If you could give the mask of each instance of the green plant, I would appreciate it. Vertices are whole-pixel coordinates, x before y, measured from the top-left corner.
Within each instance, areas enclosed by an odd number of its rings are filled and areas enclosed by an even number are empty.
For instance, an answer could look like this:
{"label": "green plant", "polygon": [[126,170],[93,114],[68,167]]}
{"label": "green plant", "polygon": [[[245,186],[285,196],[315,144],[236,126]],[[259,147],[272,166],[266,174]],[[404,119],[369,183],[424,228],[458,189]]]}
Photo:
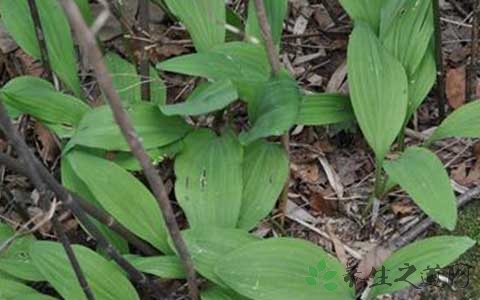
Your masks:
{"label": "green plant", "polygon": [[[288,174],[288,154],[274,138],[288,132],[293,125],[328,125],[356,118],[377,159],[376,197],[383,196],[385,181],[382,169],[408,192],[428,215],[447,228],[453,228],[456,220],[455,198],[448,183],[448,176],[435,156],[423,148],[408,148],[396,161],[384,162],[386,154],[432,85],[432,55],[429,21],[430,5],[412,6],[413,1],[375,1],[379,4],[370,10],[346,0],[341,2],[356,22],[348,50],[348,63],[352,106],[347,96],[304,93],[285,69],[272,72],[256,10],[250,0],[245,41],[225,42],[225,1],[197,0],[165,0],[165,4],[187,27],[198,53],[177,57],[157,64],[160,70],[204,78],[183,103],[167,104],[165,87],[154,69],[150,69],[152,84],[151,102],[143,101],[139,87],[141,80],[132,64],[115,54],[106,52],[105,59],[116,89],[151,160],[157,163],[168,157],[174,159],[175,195],[188,221],[189,229],[182,232],[197,271],[211,283],[201,299],[265,300],[312,299],[319,296],[319,289],[313,283],[313,277],[322,276],[322,299],[355,299],[355,290],[339,275],[346,272],[341,263],[317,246],[305,241],[289,238],[258,239],[248,232],[274,208]],[[108,224],[96,223],[100,231],[133,267],[145,273],[165,278],[184,279],[186,274],[155,198],[139,179],[130,172],[141,170],[108,106],[90,107],[79,99],[78,78],[74,61],[66,71],[55,67],[58,38],[67,36],[68,26],[58,27],[65,16],[56,7],[54,19],[40,13],[43,24],[53,69],[77,98],[57,91],[47,81],[30,77],[15,78],[0,90],[0,96],[12,115],[27,113],[50,128],[63,140],[61,171],[63,185],[95,206],[101,208],[134,234],[147,242],[164,255],[146,257],[130,255],[126,238],[112,231]],[[32,293],[36,299],[50,299],[31,290],[19,281],[48,281],[64,299],[84,299],[83,291],[60,243],[37,241],[31,236],[15,238],[10,229],[2,225],[0,229],[0,282],[5,284],[7,293]],[[125,274],[99,253],[79,245],[72,248],[96,299],[140,299]],[[440,237],[415,243],[397,252],[383,263],[392,269],[415,259],[421,251],[423,259],[419,264],[431,263],[448,264],[474,244],[469,238]],[[462,130],[479,104],[471,104],[448,117],[430,141],[452,135],[477,136],[479,130]],[[287,0],[265,0],[267,19],[272,30],[272,43],[278,48],[287,7]],[[33,25],[5,20],[8,29],[23,49],[35,57],[39,58]],[[237,99],[247,103],[251,128],[237,135],[228,108]],[[214,128],[197,128],[188,124],[184,117],[213,114],[219,122]],[[0,0],[0,14],[26,15],[26,1],[20,0],[14,5]],[[401,283],[386,289],[372,289],[369,295],[374,296],[404,288]],[[405,43],[412,33],[423,45],[414,49]],[[88,20],[88,5],[79,0],[84,15]],[[441,244],[456,245],[455,249],[440,249]],[[73,43],[68,36],[66,60]]]}

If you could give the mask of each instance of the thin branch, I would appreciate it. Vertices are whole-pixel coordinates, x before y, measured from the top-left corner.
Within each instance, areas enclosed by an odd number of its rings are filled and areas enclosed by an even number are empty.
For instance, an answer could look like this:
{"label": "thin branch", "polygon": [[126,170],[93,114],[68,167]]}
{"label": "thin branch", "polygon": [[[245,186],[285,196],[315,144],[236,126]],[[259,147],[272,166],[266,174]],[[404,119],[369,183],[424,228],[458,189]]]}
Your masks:
{"label": "thin branch", "polygon": [[82,54],[86,56],[93,67],[97,81],[102,90],[105,94],[114,116],[115,121],[119,126],[132,152],[140,164],[161,209],[166,225],[178,254],[182,262],[186,272],[191,300],[198,300],[198,288],[196,280],[196,274],[194,269],[192,260],[182,236],[168,195],[162,179],[155,168],[145,150],[138,135],[135,130],[131,121],[128,115],[122,106],[120,98],[113,86],[112,80],[104,63],[101,52],[96,43],[95,37],[89,29],[82,18],[78,8],[72,0],[61,0],[62,5],[78,40],[82,46]]}
{"label": "thin branch", "polygon": [[[278,75],[281,70],[281,65],[278,52],[276,47],[274,44],[270,25],[268,21],[267,15],[264,3],[264,0],[254,0],[258,21],[267,52],[270,64],[271,64],[272,72],[274,75]],[[290,171],[280,196],[280,200],[279,208],[282,214],[281,221],[282,226],[285,220],[285,214],[287,206],[288,200],[288,194],[290,178]],[[284,148],[289,158],[290,157],[289,140],[289,131],[282,136],[281,141]]]}
{"label": "thin branch", "polygon": [[[140,48],[139,71],[140,77],[142,82],[141,85],[141,92],[142,100],[149,101],[151,96],[150,82],[144,79],[149,79],[150,64],[149,57],[147,49],[148,44],[147,39],[140,39]],[[139,11],[138,16],[139,22],[139,26],[141,30],[140,35],[146,38],[149,38],[150,28],[149,26],[150,12],[149,8],[150,0],[139,0]]]}
{"label": "thin branch", "polygon": [[46,169],[43,165],[35,162],[38,160],[29,149],[25,142],[22,140],[14,128],[6,111],[3,101],[0,101],[0,126],[12,145],[16,150],[20,158],[24,163],[28,177],[39,191],[45,191],[44,185],[47,184],[59,200],[69,209],[73,212],[73,213],[98,243],[99,247],[103,249],[107,255],[113,259],[118,265],[124,269],[131,279],[141,285],[148,285],[148,278],[138,270],[124,258],[120,254],[106,239],[91,221],[86,214],[74,200],[70,193],[60,185],[52,185],[47,182],[43,183],[42,178],[43,174],[48,174],[49,179],[52,175],[47,171],[38,171],[37,168]]}
{"label": "thin branch", "polygon": [[35,31],[39,46],[41,57],[42,64],[47,73],[47,77],[49,81],[53,81],[53,75],[49,61],[48,51],[42,26],[37,5],[36,4],[36,0],[28,0],[28,4],[35,28]]}
{"label": "thin branch", "polygon": [[[28,162],[33,155],[18,134],[11,123],[2,101],[0,105],[0,127],[20,155],[24,157]],[[42,181],[40,173],[37,170],[34,163],[26,163],[26,169],[31,176],[29,178],[38,191],[40,196],[40,205],[43,211],[47,211],[49,206],[54,207],[50,200],[51,198],[47,190],[46,184]],[[88,300],[95,300],[82,271],[66,237],[61,236],[63,245],[76,276]],[[53,218],[52,219],[57,234],[64,235],[63,230],[56,220],[54,209],[53,209],[52,214]]]}
{"label": "thin branch", "polygon": [[445,107],[446,103],[445,94],[445,79],[443,61],[442,42],[442,38],[440,17],[439,0],[433,0],[434,27],[435,51],[436,56],[437,78],[437,98],[439,113],[439,123],[443,120],[445,116]]}
{"label": "thin branch", "polygon": [[[112,216],[102,209],[92,204],[78,195],[72,194],[73,198],[86,213],[119,235],[143,253],[150,256],[154,255],[158,255],[158,251],[147,243],[139,238],[127,228],[114,219]],[[4,153],[0,153],[0,165],[4,165],[11,170],[24,176],[28,177],[28,173],[23,163],[18,160],[11,157]],[[38,166],[38,169],[42,176],[49,186],[55,186],[58,190],[64,187],[54,179],[45,168]],[[41,163],[37,161],[36,163]]]}
{"label": "thin branch", "polygon": [[269,61],[271,65],[273,74],[276,75],[281,71],[281,65],[277,49],[273,41],[270,24],[269,24],[265,7],[263,0],[254,0],[258,21],[261,31],[263,39],[265,43]]}
{"label": "thin branch", "polygon": [[[409,231],[401,233],[398,237],[389,242],[389,248],[394,249],[399,249],[415,240],[419,236],[425,232],[428,228],[434,224],[434,223],[430,218],[426,218],[417,224],[411,229]],[[480,186],[468,191],[458,197],[457,202],[457,206],[460,208],[466,205],[475,199],[480,197]]]}
{"label": "thin branch", "polygon": [[58,239],[61,243],[66,253],[72,267],[75,273],[77,279],[84,293],[88,300],[95,300],[92,290],[91,290],[78,261],[69,240],[65,233],[62,226],[55,215],[52,219],[52,224],[55,231]]}
{"label": "thin branch", "polygon": [[466,101],[470,101],[476,98],[476,86],[478,69],[479,59],[479,51],[480,17],[480,0],[475,0],[474,3],[473,18],[473,22],[471,36],[471,53],[470,62],[467,67],[466,88]]}

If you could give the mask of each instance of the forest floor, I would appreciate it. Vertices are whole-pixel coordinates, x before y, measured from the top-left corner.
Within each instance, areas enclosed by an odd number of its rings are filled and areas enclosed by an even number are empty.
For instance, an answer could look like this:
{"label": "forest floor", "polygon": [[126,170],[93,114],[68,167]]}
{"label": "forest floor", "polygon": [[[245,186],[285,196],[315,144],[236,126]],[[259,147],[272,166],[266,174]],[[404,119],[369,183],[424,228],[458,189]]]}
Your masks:
{"label": "forest floor", "polygon": [[[373,186],[374,161],[372,153],[355,124],[348,124],[325,127],[295,127],[291,133],[291,174],[288,209],[283,226],[281,213],[274,212],[257,227],[256,234],[263,236],[291,236],[311,240],[336,256],[344,263],[353,263],[380,244],[393,238],[396,233],[415,226],[424,216],[404,192],[394,189],[372,212],[364,213],[368,196]],[[330,12],[317,0],[293,0],[288,18],[285,23],[281,54],[282,62],[306,91],[349,93],[346,75],[346,49],[352,24],[336,0],[328,0]],[[444,0],[441,5],[443,48],[448,112],[465,103],[465,70],[469,60],[471,45],[472,1]],[[467,139],[449,139],[436,144],[435,151],[447,167],[456,192],[460,194],[473,187],[480,185],[480,142]],[[194,51],[188,35],[182,26],[172,21],[156,6],[152,6],[150,59],[153,63]],[[39,63],[34,61],[20,50],[0,26],[0,48],[3,53],[0,63],[0,84],[20,75],[41,76],[44,71]],[[58,175],[59,143],[46,128],[25,116],[20,119],[19,128],[44,162]],[[468,288],[453,290],[445,286],[433,288],[412,289],[389,296],[384,299],[480,299],[480,266],[476,265]],[[438,124],[438,96],[433,90],[409,126],[410,132],[407,136],[407,145],[415,145]],[[15,197],[31,197],[26,179],[0,168],[0,179],[3,183],[0,211],[1,218],[20,223],[22,219],[12,211],[11,198],[6,197],[5,189]],[[125,32],[116,20],[111,19],[100,33],[100,39],[106,47],[129,59],[136,55],[135,48],[138,41]],[[182,101],[198,83],[198,79],[172,74],[164,74],[170,103]],[[460,212],[460,222],[456,234],[468,235],[480,242],[480,204],[474,203]],[[66,211],[62,220],[67,227],[69,235],[76,242],[89,243],[73,217]],[[134,24],[138,4],[136,0],[125,0],[125,20]],[[93,102],[99,99],[98,87],[85,75],[84,86]],[[167,162],[161,166],[168,187],[172,188],[174,180],[172,164]],[[473,264],[480,262],[480,247],[478,246],[459,260]],[[245,1],[231,0],[231,7],[240,15],[244,15]],[[234,109],[240,120],[246,115],[244,105],[238,104]],[[40,233],[47,237],[51,234],[51,228],[44,226]],[[208,125],[213,120],[200,118],[192,121]],[[8,151],[7,142],[0,140],[0,151]],[[441,229],[433,228],[428,234],[438,234]],[[171,289],[182,289],[181,285],[173,285]],[[92,4],[95,11],[98,4]]]}

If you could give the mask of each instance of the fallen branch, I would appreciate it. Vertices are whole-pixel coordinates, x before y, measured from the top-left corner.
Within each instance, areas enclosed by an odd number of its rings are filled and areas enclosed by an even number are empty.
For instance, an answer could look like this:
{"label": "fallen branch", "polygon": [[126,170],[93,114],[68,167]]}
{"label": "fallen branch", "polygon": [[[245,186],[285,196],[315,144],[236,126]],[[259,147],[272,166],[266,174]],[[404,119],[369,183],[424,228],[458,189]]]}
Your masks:
{"label": "fallen branch", "polygon": [[38,8],[36,4],[36,0],[28,0],[29,9],[32,17],[33,23],[35,28],[34,28],[39,46],[42,64],[47,73],[47,77],[50,82],[53,78],[53,74],[49,61],[49,57],[47,47],[39,14]]}
{"label": "fallen branch", "polygon": [[440,16],[439,0],[433,0],[434,27],[435,55],[436,59],[437,75],[437,99],[439,112],[438,123],[439,123],[444,119],[445,115],[445,107],[446,103],[445,94],[445,79],[443,63],[442,38]]}
{"label": "fallen branch", "polygon": [[[148,284],[147,277],[138,270],[124,258],[120,254],[106,239],[91,221],[87,215],[75,201],[68,191],[60,185],[53,185],[46,181],[41,180],[44,174],[50,174],[41,163],[36,163],[38,160],[29,149],[25,142],[20,137],[14,128],[7,113],[2,99],[0,99],[0,127],[10,142],[16,150],[25,167],[28,177],[39,191],[45,191],[45,184],[66,207],[72,211],[73,213],[98,243],[99,247],[121,267],[122,267],[132,280],[143,286]],[[45,169],[41,171],[38,170]]]}
{"label": "fallen branch", "polygon": [[[409,244],[417,238],[426,231],[429,227],[433,225],[434,223],[430,218],[426,218],[420,222],[413,228],[405,232],[400,233],[399,236],[388,242],[388,249],[399,249]],[[460,208],[464,206],[473,200],[480,197],[480,186],[468,191],[458,197],[457,206]]]}
{"label": "fallen branch", "polygon": [[198,288],[196,280],[196,275],[191,258],[184,240],[181,235],[169,197],[164,186],[163,181],[152,163],[143,146],[138,136],[128,115],[122,106],[120,98],[113,86],[112,80],[103,60],[102,54],[96,43],[95,37],[86,25],[76,4],[71,0],[61,0],[62,5],[70,22],[72,28],[82,48],[82,53],[92,65],[96,79],[100,87],[106,96],[116,122],[119,126],[133,154],[139,162],[161,209],[166,225],[178,254],[182,262],[186,272],[191,300],[198,300]]}
{"label": "fallen branch", "polygon": [[[254,0],[255,7],[257,15],[258,21],[267,52],[267,54],[271,67],[273,75],[278,75],[281,70],[281,64],[278,52],[273,40],[270,24],[269,25],[267,14],[263,0]],[[288,196],[290,177],[290,171],[289,173],[283,187],[279,200],[279,208],[282,215],[281,218],[281,223],[283,226],[285,218],[288,200]],[[281,142],[287,154],[288,158],[290,158],[290,152],[289,145],[290,139],[288,130],[281,138]]]}
{"label": "fallen branch", "polygon": [[[92,204],[78,195],[72,194],[73,198],[86,213],[119,235],[143,253],[150,256],[158,254],[158,251],[147,243],[139,238],[127,228],[122,225],[104,210]],[[0,153],[0,164],[15,172],[24,176],[28,177],[28,171],[22,162],[3,153]],[[46,169],[41,166],[37,166],[43,178],[49,186],[54,186],[58,189],[64,188]],[[37,160],[36,163],[41,164]]]}
{"label": "fallen branch", "polygon": [[[2,130],[21,157],[26,161],[26,169],[30,176],[28,177],[36,188],[40,196],[40,205],[43,211],[48,211],[49,206],[55,207],[50,198],[46,184],[42,179],[33,162],[35,158],[28,148],[28,147],[20,137],[14,128],[7,113],[2,101],[0,104],[0,126]],[[84,292],[84,293],[88,300],[93,300],[95,299],[85,278],[84,274],[79,265],[78,261],[64,232],[55,215],[55,209],[53,209],[51,215],[54,228],[57,233],[67,255],[70,263],[73,269],[77,279]]]}
{"label": "fallen branch", "polygon": [[148,44],[147,40],[149,37],[150,28],[149,25],[150,12],[149,8],[150,2],[149,0],[139,0],[139,11],[138,15],[140,32],[140,36],[144,37],[146,39],[140,39],[140,44],[139,72],[141,80],[141,94],[142,100],[150,101],[151,94],[150,81],[148,80],[150,77],[150,64],[149,57],[147,49]]}

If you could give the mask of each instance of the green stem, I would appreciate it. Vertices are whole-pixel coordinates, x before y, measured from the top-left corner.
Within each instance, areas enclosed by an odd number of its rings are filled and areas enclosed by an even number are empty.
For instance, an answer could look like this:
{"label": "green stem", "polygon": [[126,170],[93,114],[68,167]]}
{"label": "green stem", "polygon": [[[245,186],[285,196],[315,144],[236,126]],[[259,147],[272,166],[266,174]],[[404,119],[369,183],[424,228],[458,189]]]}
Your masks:
{"label": "green stem", "polygon": [[383,190],[384,186],[383,173],[382,175],[383,159],[376,159],[375,181],[374,197],[379,198],[381,197]]}

